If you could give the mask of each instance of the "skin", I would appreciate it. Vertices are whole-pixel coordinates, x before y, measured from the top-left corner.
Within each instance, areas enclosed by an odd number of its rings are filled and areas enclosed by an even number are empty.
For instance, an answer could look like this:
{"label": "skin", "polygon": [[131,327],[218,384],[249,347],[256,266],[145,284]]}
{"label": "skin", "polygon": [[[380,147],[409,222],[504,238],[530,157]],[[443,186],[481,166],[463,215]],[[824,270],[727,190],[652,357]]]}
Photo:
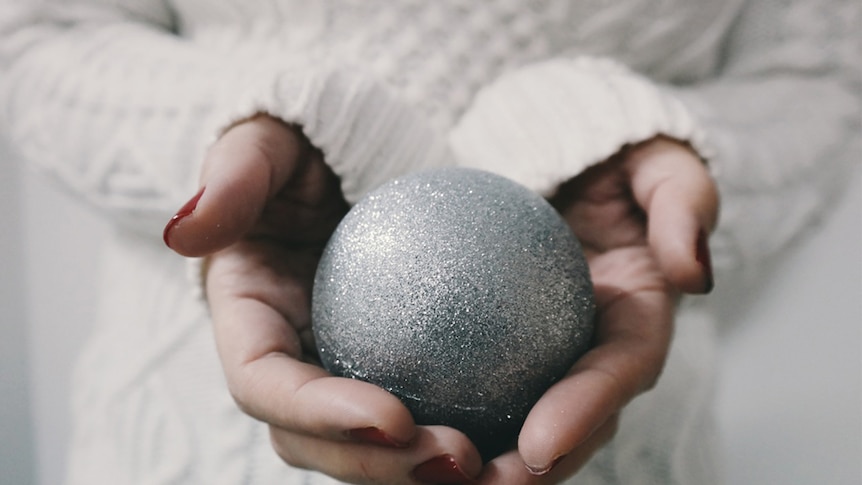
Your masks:
{"label": "skin", "polygon": [[[655,384],[667,355],[672,332],[674,304],[680,293],[702,293],[711,286],[707,268],[697,258],[698,235],[713,230],[719,205],[715,187],[701,160],[684,144],[661,136],[624,150],[563,185],[552,201],[584,245],[596,289],[599,317],[597,346],[580,360],[564,379],[553,386],[532,409],[520,435],[517,448],[483,465],[477,451],[462,433],[442,426],[416,426],[406,408],[394,396],[371,384],[331,376],[316,363],[310,327],[310,299],[313,274],[324,244],[349,207],[340,192],[338,180],[298,130],[263,114],[232,126],[211,148],[204,163],[201,184],[205,189],[194,211],[175,223],[165,237],[171,248],[184,256],[205,256],[206,293],[212,314],[216,342],[231,393],[242,410],[269,425],[274,449],[289,465],[318,470],[344,481],[356,483],[417,484],[412,472],[419,465],[444,454],[453,457],[464,476],[482,484],[552,484],[572,475],[615,433],[619,414],[629,401]],[[353,440],[347,431],[375,427],[385,438],[384,443]]]}

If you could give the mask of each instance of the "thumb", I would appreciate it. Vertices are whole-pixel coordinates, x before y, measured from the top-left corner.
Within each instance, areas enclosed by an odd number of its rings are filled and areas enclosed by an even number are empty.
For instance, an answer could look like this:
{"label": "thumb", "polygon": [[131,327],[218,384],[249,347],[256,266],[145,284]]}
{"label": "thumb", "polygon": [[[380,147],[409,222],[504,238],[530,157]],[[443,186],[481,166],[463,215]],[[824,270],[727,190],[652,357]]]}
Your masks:
{"label": "thumb", "polygon": [[224,133],[208,152],[203,164],[199,191],[171,219],[166,226],[163,235],[166,245],[181,255],[193,257],[207,255],[231,245],[247,234],[259,219],[267,202],[285,183],[295,171],[306,145],[297,131],[279,120],[265,115],[261,115],[235,125]]}
{"label": "thumb", "polygon": [[647,214],[648,226],[648,242],[663,272],[672,284],[682,291],[689,293],[708,293],[713,287],[712,267],[707,238],[716,223],[719,201],[716,187],[705,165],[693,151],[682,143],[666,138],[660,137],[634,148],[628,153],[625,166],[629,176],[634,197]]}

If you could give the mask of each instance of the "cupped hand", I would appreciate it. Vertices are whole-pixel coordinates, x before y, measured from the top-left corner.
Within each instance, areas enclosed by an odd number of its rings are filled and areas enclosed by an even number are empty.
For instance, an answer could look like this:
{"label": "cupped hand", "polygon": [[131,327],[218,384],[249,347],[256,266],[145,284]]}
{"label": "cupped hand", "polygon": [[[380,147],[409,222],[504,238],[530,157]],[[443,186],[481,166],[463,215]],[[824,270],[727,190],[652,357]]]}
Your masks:
{"label": "cupped hand", "polygon": [[620,412],[633,398],[655,385],[670,347],[676,299],[680,293],[708,293],[713,287],[707,236],[717,221],[718,192],[702,161],[684,144],[661,136],[622,151],[616,156],[592,167],[562,186],[552,201],[584,246],[594,284],[598,311],[595,347],[577,362],[568,374],[550,389],[531,410],[519,436],[518,448],[491,461],[480,476],[482,484],[511,485],[558,483],[577,472],[597,450],[614,436]]}
{"label": "cupped hand", "polygon": [[480,472],[481,458],[466,436],[448,427],[416,427],[410,414],[397,398],[380,388],[364,382],[331,376],[318,364],[311,330],[310,305],[313,277],[323,247],[348,208],[339,188],[339,181],[298,130],[268,116],[261,115],[233,126],[216,142],[206,156],[201,179],[202,191],[177,213],[165,229],[165,243],[184,256],[204,256],[206,296],[210,306],[218,350],[230,391],[242,410],[269,425],[274,449],[287,463],[297,467],[319,470],[338,479],[354,483],[463,483]]}

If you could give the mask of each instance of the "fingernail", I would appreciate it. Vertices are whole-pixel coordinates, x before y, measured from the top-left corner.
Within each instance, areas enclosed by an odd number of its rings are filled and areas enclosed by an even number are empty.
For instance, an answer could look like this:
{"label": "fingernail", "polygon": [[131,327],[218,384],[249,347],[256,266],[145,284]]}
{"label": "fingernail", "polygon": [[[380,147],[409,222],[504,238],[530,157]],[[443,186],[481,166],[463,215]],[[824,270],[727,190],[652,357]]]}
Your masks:
{"label": "fingernail", "polygon": [[536,467],[529,465],[525,465],[529,473],[535,476],[541,476],[546,474],[550,472],[557,464],[564,459],[566,455],[560,455],[551,461],[551,463],[545,466]]}
{"label": "fingernail", "polygon": [[163,233],[163,240],[168,247],[171,247],[169,240],[169,235],[172,229],[184,218],[193,213],[204,191],[205,187],[202,187],[195,196],[194,196],[180,208],[174,216],[170,220],[165,227]]}
{"label": "fingernail", "polygon": [[421,464],[414,468],[412,474],[415,479],[423,483],[436,484],[469,484],[474,483],[474,480],[467,476],[463,471],[453,456],[447,454],[438,456]]}
{"label": "fingernail", "polygon": [[410,443],[401,442],[396,440],[378,428],[374,427],[367,427],[365,428],[358,428],[347,431],[347,436],[350,440],[392,448],[406,448]]}
{"label": "fingernail", "polygon": [[698,235],[696,251],[696,259],[703,269],[704,275],[704,288],[703,293],[710,293],[714,287],[714,283],[711,256],[708,241],[707,233],[703,230],[701,230]]}

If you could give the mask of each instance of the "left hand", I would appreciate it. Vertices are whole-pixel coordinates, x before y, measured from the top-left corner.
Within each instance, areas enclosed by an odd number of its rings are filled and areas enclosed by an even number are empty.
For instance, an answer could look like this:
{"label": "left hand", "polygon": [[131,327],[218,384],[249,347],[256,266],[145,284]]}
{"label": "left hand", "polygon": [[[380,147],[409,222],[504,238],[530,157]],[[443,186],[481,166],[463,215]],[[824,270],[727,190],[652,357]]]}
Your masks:
{"label": "left hand", "polygon": [[172,218],[165,230],[165,241],[174,251],[187,256],[204,256],[205,286],[215,339],[228,387],[242,411],[269,425],[272,447],[287,464],[300,468],[316,470],[343,481],[354,483],[418,484],[420,480],[431,483],[478,475],[482,460],[465,435],[444,426],[416,426],[408,409],[394,395],[375,385],[353,379],[332,376],[319,365],[311,327],[310,307],[313,278],[323,248],[348,208],[340,188],[340,180],[326,164],[322,152],[314,148],[298,128],[263,114],[235,124],[213,145],[203,163],[202,190]]}
{"label": "left hand", "polygon": [[702,160],[686,145],[660,136],[624,150],[607,161],[595,165],[562,186],[551,201],[571,227],[585,249],[594,285],[598,312],[595,347],[582,357],[563,379],[550,388],[530,412],[520,434],[517,448],[487,463],[478,483],[500,485],[555,484],[576,473],[615,433],[620,411],[635,397],[655,385],[669,352],[676,299],[680,293],[707,293],[713,286],[707,236],[717,222],[718,192]]}

